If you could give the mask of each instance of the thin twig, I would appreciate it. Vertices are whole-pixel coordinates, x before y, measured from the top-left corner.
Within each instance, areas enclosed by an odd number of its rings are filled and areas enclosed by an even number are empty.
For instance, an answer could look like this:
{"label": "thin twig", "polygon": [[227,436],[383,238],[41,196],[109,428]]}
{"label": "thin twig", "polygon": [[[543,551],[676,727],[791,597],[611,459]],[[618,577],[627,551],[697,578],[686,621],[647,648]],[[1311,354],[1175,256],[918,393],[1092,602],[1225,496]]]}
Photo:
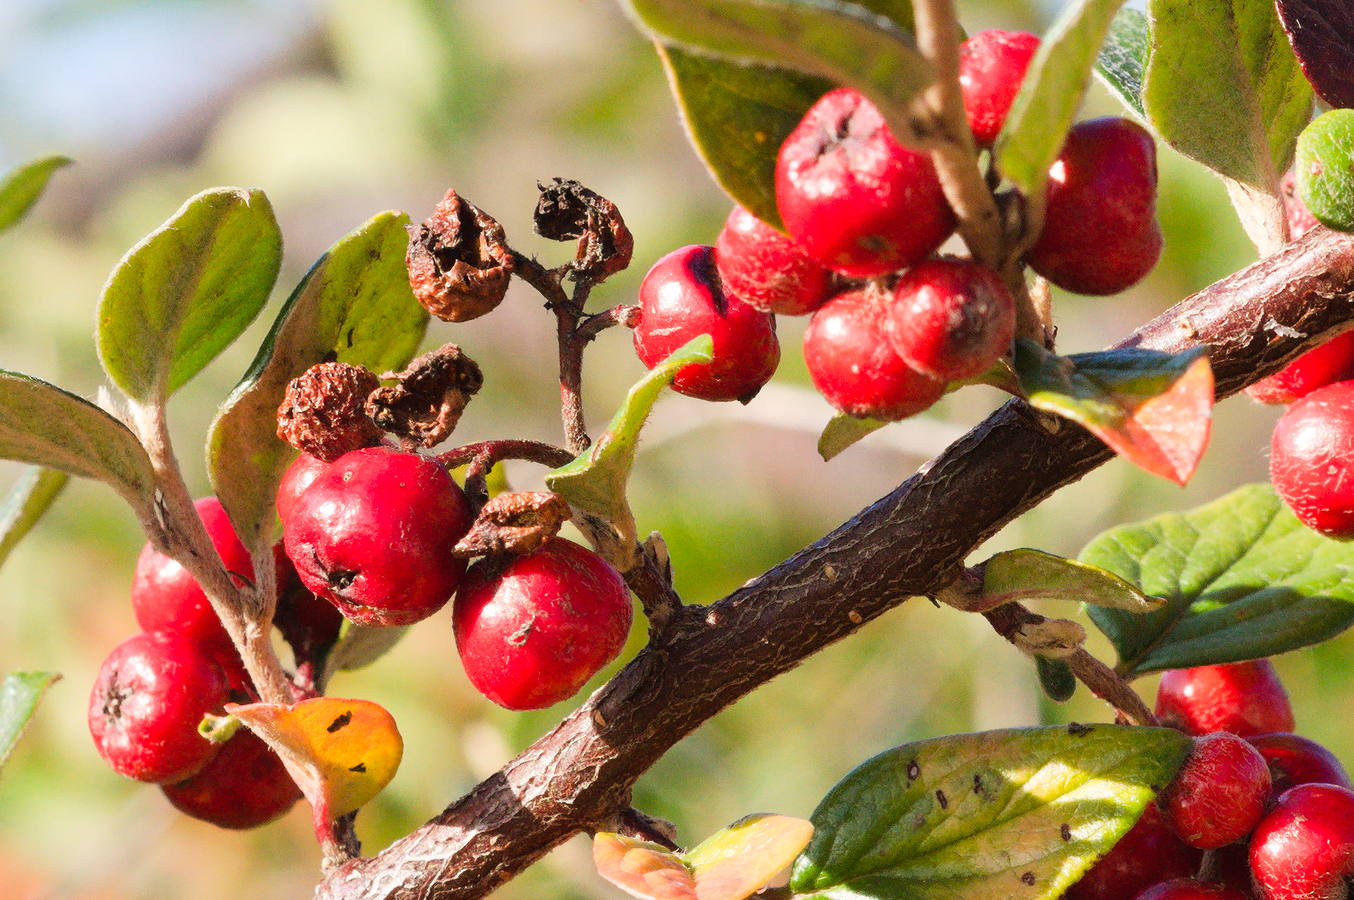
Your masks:
{"label": "thin twig", "polygon": [[477,442],[452,449],[436,455],[436,460],[445,467],[452,468],[467,464],[481,457],[487,458],[491,464],[502,460],[515,459],[533,462],[553,468],[557,468],[573,460],[575,455],[567,450],[550,444],[529,440],[508,439]]}
{"label": "thin twig", "polygon": [[601,332],[611,327],[619,325],[633,329],[639,321],[639,307],[635,305],[621,304],[595,314],[588,316],[581,321],[575,333],[575,339],[582,342],[591,341]]}

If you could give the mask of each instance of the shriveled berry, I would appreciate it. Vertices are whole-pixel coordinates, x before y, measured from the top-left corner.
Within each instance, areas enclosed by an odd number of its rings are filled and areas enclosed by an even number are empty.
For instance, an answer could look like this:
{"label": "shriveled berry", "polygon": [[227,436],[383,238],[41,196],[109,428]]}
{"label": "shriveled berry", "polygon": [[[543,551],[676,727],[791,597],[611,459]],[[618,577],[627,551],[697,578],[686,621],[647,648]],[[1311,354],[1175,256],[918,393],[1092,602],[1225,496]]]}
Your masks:
{"label": "shriveled berry", "polygon": [[646,367],[652,368],[695,337],[709,333],[713,342],[713,360],[708,363],[693,363],[679,369],[672,383],[673,389],[682,394],[710,401],[750,400],[773,375],[780,358],[774,316],[750,306],[724,288],[714,263],[714,247],[692,244],[669,253],[653,265],[639,286],[640,318],[633,332],[635,350]]}
{"label": "shriveled berry", "polygon": [[190,816],[227,829],[246,829],[260,826],[277,818],[289,810],[302,794],[275,753],[258,737],[243,729],[222,745],[213,759],[195,775],[181,782],[161,785],[162,792],[175,808]]}
{"label": "shriveled berry", "polygon": [[783,143],[778,154],[775,177],[777,206],[787,231],[804,252],[822,264],[851,277],[869,277],[895,271],[922,260],[936,250],[954,230],[956,223],[928,154],[905,148],[894,139],[877,108],[854,89],[840,88],[825,94],[807,113]]}
{"label": "shriveled berry", "polygon": [[963,259],[939,259],[921,262],[903,274],[896,284],[888,311],[887,334],[892,347],[909,366],[936,379],[951,381],[974,377],[985,372],[1010,350],[1016,323],[1015,301],[997,273],[986,267]]}
{"label": "shriveled berry", "polygon": [[284,398],[278,409],[277,436],[297,449],[326,461],[332,461],[352,450],[379,444],[382,439],[382,431],[367,415],[364,409],[369,394],[381,386],[376,375],[363,367],[335,361],[316,364],[288,383]]}
{"label": "shriveled berry", "polygon": [[821,306],[828,297],[832,279],[830,271],[806,255],[790,238],[763,222],[743,207],[735,205],[716,241],[714,258],[721,279],[727,290],[755,308],[780,315],[806,315]]}
{"label": "shriveled berry", "polygon": [[1264,811],[1271,785],[1270,772],[1263,756],[1241,737],[1224,732],[1217,732],[1196,738],[1190,754],[1172,782],[1158,799],[1167,823],[1184,842],[1200,849],[1215,849],[1245,838],[1259,820]]}
{"label": "shriveled berry", "polygon": [[1235,889],[1219,884],[1212,884],[1189,878],[1185,879],[1175,879],[1157,884],[1138,894],[1133,900],[1248,900],[1247,895]]}
{"label": "shriveled berry", "polygon": [[1223,730],[1243,737],[1277,731],[1291,731],[1295,724],[1289,698],[1271,662],[1266,658],[1244,662],[1170,670],[1164,672],[1158,688],[1155,713],[1162,723],[1197,735]]}
{"label": "shriveled berry", "polygon": [[433,447],[447,438],[454,430],[468,402],[482,388],[483,376],[478,364],[454,344],[449,343],[411,361],[403,371],[383,373],[383,377],[397,379],[395,384],[375,389],[367,397],[365,412],[375,424],[404,441],[412,441],[422,447]]}
{"label": "shriveled berry", "polygon": [[1253,736],[1246,738],[1264,757],[1270,769],[1272,781],[1272,794],[1277,795],[1296,785],[1308,783],[1328,783],[1350,788],[1354,787],[1344,767],[1331,751],[1317,742],[1293,733],[1280,732]]}
{"label": "shriveled berry", "polygon": [[1191,876],[1199,866],[1201,852],[1186,845],[1175,836],[1165,824],[1155,804],[1149,804],[1135,825],[1065,893],[1065,900],[1123,900],[1163,880]]}
{"label": "shriveled berry", "polygon": [[1279,797],[1275,807],[1260,821],[1250,839],[1250,865],[1255,884],[1263,900],[1343,900],[1349,896],[1347,879],[1354,875],[1354,791],[1341,786],[1321,784],[1304,784],[1292,788]]}
{"label": "shriveled berry", "polygon": [[1278,372],[1249,385],[1244,391],[1253,399],[1266,404],[1289,404],[1326,385],[1354,378],[1354,331],[1347,331],[1300,355]]}
{"label": "shriveled berry", "polygon": [[1000,132],[1013,101],[1019,90],[1030,62],[1040,45],[1038,36],[1025,32],[990,30],[974,34],[960,45],[959,78],[966,116],[976,141],[980,146],[992,146]]}
{"label": "shriveled berry", "polygon": [[1342,381],[1316,390],[1294,403],[1276,423],[1271,442],[1270,474],[1274,489],[1305,525],[1325,535],[1343,538],[1354,536],[1354,381]]}
{"label": "shriveled berry", "polygon": [[410,286],[414,296],[430,313],[445,321],[462,322],[471,320],[492,311],[505,296],[515,264],[502,227],[495,219],[449,189],[429,218],[412,231],[406,257]]}

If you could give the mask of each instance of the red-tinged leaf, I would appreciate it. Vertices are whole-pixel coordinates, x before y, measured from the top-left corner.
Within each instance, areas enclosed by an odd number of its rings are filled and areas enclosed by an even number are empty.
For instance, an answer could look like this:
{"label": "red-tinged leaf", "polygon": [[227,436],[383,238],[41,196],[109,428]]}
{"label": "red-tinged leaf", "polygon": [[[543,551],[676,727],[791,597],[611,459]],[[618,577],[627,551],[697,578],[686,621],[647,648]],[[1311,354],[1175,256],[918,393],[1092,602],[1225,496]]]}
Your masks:
{"label": "red-tinged leaf", "polygon": [[1333,107],[1340,108],[1354,107],[1354,6],[1347,0],[1275,0],[1279,16],[1305,76],[1319,96]]}
{"label": "red-tinged leaf", "polygon": [[1096,433],[1114,449],[1148,471],[1184,485],[1191,478],[1207,445],[1211,428],[1211,412],[1214,399],[1214,381],[1209,358],[1200,354],[1166,393],[1142,402],[1129,417],[1122,432],[1117,433],[1110,429]]}
{"label": "red-tinged leaf", "polygon": [[685,864],[672,852],[656,844],[608,832],[599,832],[594,835],[593,854],[595,867],[601,876],[627,893],[642,900],[697,900],[695,879]]}
{"label": "red-tinged leaf", "polygon": [[813,834],[813,824],[805,820],[781,815],[755,814],[746,817],[714,834],[682,857],[694,874],[696,900],[744,900],[764,887],[779,874],[785,871],[808,844]]}

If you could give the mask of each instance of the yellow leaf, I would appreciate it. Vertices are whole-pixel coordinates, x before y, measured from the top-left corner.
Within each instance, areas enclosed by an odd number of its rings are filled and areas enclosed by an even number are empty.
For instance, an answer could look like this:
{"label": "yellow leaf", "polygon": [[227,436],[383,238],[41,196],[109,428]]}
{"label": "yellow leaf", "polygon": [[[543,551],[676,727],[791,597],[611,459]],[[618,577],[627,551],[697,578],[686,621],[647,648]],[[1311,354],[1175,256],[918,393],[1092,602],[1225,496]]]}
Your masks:
{"label": "yellow leaf", "polygon": [[777,875],[789,867],[811,839],[814,829],[810,821],[782,815],[758,814],[748,816],[717,832],[685,855],[683,859],[694,875],[696,900],[743,900],[764,887]]}

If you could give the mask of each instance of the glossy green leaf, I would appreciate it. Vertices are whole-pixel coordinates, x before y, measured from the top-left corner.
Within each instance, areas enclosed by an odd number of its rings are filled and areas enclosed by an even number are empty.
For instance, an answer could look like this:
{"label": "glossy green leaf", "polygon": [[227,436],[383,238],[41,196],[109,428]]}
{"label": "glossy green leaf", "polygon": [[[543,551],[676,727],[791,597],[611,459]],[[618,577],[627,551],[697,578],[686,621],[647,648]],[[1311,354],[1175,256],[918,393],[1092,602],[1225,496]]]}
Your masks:
{"label": "glossy green leaf", "polygon": [[281,258],[281,235],[270,204],[262,191],[219,187],[191,197],[175,215],[131,249],[117,265],[105,285],[98,312],[97,346],[106,373],[128,396],[143,403],[154,404],[183,385],[235,339],[250,324],[266,302],[278,272]]}
{"label": "glossy green leaf", "polygon": [[1020,338],[1016,343],[1016,369],[1028,401],[1037,408],[1072,420],[1091,431],[1119,454],[1149,472],[1184,485],[1193,474],[1209,439],[1214,391],[1212,372],[1204,347],[1175,354],[1138,349],[1122,349],[1062,357],[1048,352],[1033,342]]}
{"label": "glossy green leaf", "polygon": [[791,865],[813,836],[813,825],[805,820],[782,815],[754,814],[745,817],[717,832],[683,855],[682,859],[693,873],[697,900],[746,900]]}
{"label": "glossy green leaf", "polygon": [[1100,49],[1114,16],[1125,0],[1072,0],[1064,9],[1045,36],[1030,66],[996,143],[994,152],[999,170],[1028,196],[1042,191],[1050,168],[1060,151],[1067,131],[1075,119]]}
{"label": "glossy green leaf", "polygon": [[212,426],[208,441],[209,471],[214,489],[247,547],[258,548],[268,538],[277,483],[295,451],[276,437],[276,412],[289,381],[334,353],[339,361],[362,365],[378,372],[402,368],[414,355],[426,329],[428,314],[411,295],[405,263],[408,217],[402,213],[385,211],[338,241],[308,272],[286,302],[247,373],[222,406]]}
{"label": "glossy green leaf", "polygon": [[0,370],[0,458],[41,465],[78,475],[105,481],[136,507],[143,510],[149,509],[154,493],[154,476],[150,461],[143,447],[127,427],[94,404],[43,381],[18,373]]}
{"label": "glossy green leaf", "polygon": [[33,716],[46,690],[60,678],[59,674],[47,672],[20,672],[7,675],[0,682],[0,768],[5,764]]}
{"label": "glossy green leaf", "polygon": [[1300,199],[1318,220],[1329,227],[1346,232],[1354,231],[1354,109],[1335,109],[1322,114],[1304,130],[1298,140],[1295,168],[1297,188]]}
{"label": "glossy green leaf", "polygon": [[14,548],[31,530],[51,506],[69,480],[69,473],[33,465],[21,475],[0,507],[0,566],[4,563]]}
{"label": "glossy green leaf", "polygon": [[1148,0],[1152,50],[1147,64],[1142,95],[1147,116],[1158,134],[1180,152],[1235,181],[1267,194],[1275,194],[1279,177],[1292,159],[1294,142],[1310,116],[1314,94],[1301,71],[1276,13],[1273,0]]}
{"label": "glossy green leaf", "polygon": [[1092,607],[1087,613],[1118,650],[1120,672],[1131,677],[1150,671],[1261,658],[1327,640],[1354,623],[1354,543],[1331,540],[1303,526],[1266,484],[1251,484],[1187,513],[1173,513],[1112,529],[1095,538],[1080,554],[1081,560],[1116,573],[1167,602],[1160,610],[1143,616]]}
{"label": "glossy green leaf", "polygon": [[48,156],[22,164],[7,172],[0,181],[0,231],[6,230],[23,218],[38,200],[55,172],[73,161],[66,156]]}
{"label": "glossy green leaf", "polygon": [[1013,601],[1026,602],[1051,599],[1076,601],[1095,606],[1101,606],[1141,613],[1160,608],[1164,602],[1159,598],[1145,596],[1136,586],[1111,572],[1088,564],[1032,549],[1022,548],[996,554],[983,564],[983,595],[995,605]]}
{"label": "glossy green leaf", "polygon": [[1070,667],[1064,660],[1035,655],[1034,660],[1041,688],[1048,697],[1055,702],[1061,703],[1071,699],[1075,693],[1078,682]]}
{"label": "glossy green leaf", "polygon": [[839,412],[828,422],[819,438],[817,446],[818,453],[825,461],[830,460],[858,441],[891,423],[881,420],[855,417]]}
{"label": "glossy green leaf", "polygon": [[1150,49],[1148,19],[1142,11],[1134,8],[1124,8],[1117,13],[1112,21],[1105,41],[1096,60],[1095,74],[1138,118],[1146,120],[1141,93]]}
{"label": "glossy green leaf", "polygon": [[940,738],[896,747],[861,764],[833,788],[812,815],[815,836],[794,867],[791,885],[797,896],[819,898],[949,900],[964,898],[1021,898],[1027,900],[1058,897],[1132,826],[1158,789],[1168,783],[1188,751],[1191,738],[1172,729],[1073,725],[1064,727],[1016,729]]}

